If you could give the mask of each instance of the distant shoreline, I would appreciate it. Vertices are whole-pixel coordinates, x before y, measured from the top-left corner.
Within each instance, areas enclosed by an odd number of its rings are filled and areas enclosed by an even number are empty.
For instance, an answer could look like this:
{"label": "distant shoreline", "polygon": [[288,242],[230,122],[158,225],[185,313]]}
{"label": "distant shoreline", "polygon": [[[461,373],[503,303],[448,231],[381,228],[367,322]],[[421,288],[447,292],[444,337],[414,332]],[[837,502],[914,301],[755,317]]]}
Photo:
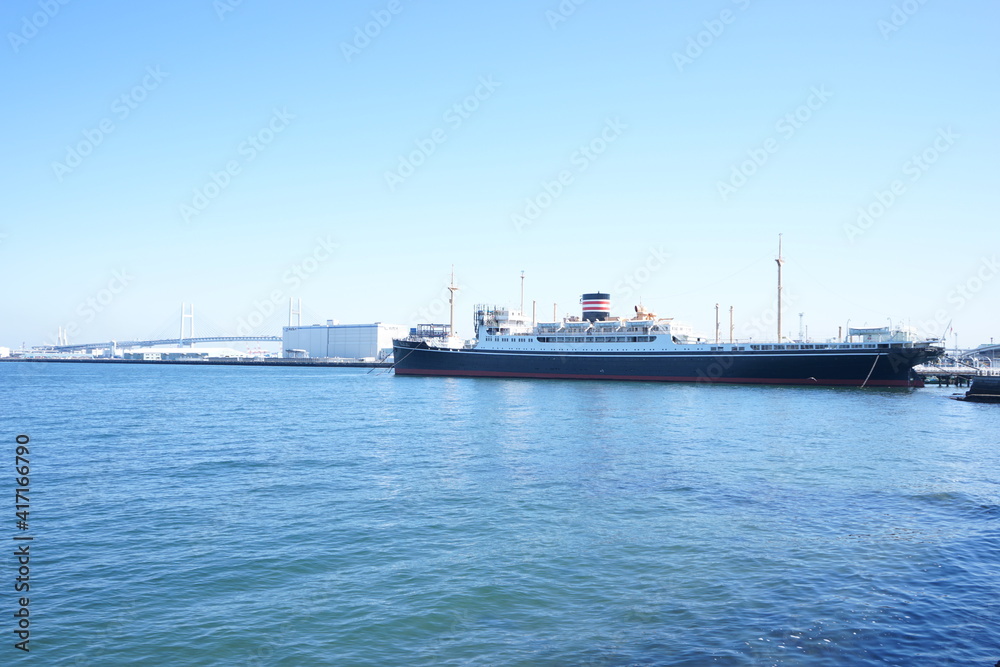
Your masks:
{"label": "distant shoreline", "polygon": [[251,367],[274,366],[320,367],[387,368],[391,368],[393,364],[386,362],[339,361],[319,359],[255,359],[251,360],[233,359],[189,360],[154,360],[98,358],[79,359],[65,358],[30,358],[11,357],[0,358],[0,362],[15,362],[70,363],[139,364],[168,365],[206,365]]}

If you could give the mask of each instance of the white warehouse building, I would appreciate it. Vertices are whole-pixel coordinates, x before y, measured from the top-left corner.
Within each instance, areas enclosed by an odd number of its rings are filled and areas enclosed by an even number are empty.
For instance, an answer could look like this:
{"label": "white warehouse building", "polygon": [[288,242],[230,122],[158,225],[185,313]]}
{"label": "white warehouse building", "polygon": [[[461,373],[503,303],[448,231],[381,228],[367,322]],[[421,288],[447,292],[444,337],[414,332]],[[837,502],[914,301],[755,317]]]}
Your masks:
{"label": "white warehouse building", "polygon": [[330,319],[326,325],[295,326],[283,328],[282,343],[282,356],[288,358],[335,358],[358,359],[368,358],[383,359],[392,353],[392,338],[404,338],[408,333],[408,329],[402,325],[385,324],[378,322],[370,324],[339,324]]}

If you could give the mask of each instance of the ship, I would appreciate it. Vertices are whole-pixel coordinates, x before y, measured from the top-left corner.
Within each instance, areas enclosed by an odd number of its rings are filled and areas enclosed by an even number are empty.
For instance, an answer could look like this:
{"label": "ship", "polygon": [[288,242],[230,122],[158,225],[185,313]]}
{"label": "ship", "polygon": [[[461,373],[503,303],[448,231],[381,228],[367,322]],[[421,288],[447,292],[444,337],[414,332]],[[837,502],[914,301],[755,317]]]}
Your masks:
{"label": "ship", "polygon": [[403,376],[431,376],[732,383],[868,387],[923,387],[923,381],[912,368],[940,356],[944,348],[937,339],[920,340],[911,329],[849,328],[845,340],[819,343],[805,340],[774,342],[721,342],[694,335],[691,327],[656,315],[637,304],[631,317],[611,317],[611,294],[604,292],[583,293],[581,315],[535,324],[520,310],[484,305],[474,307],[475,338],[466,341],[454,336],[453,323],[420,325],[410,330],[410,336],[393,341],[395,375]]}

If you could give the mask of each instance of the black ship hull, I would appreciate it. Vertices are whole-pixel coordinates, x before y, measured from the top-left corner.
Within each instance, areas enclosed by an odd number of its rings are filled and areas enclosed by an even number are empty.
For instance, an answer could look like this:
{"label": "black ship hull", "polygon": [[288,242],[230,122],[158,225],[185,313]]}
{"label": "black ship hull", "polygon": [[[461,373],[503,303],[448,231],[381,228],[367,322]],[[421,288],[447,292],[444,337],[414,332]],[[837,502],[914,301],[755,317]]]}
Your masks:
{"label": "black ship hull", "polygon": [[674,350],[658,352],[542,352],[434,348],[422,341],[396,340],[394,344],[394,370],[397,375],[493,377],[734,383],[845,386],[919,387],[924,385],[912,368],[937,356],[937,351],[926,346],[898,347],[885,345],[885,349],[848,349],[716,352]]}

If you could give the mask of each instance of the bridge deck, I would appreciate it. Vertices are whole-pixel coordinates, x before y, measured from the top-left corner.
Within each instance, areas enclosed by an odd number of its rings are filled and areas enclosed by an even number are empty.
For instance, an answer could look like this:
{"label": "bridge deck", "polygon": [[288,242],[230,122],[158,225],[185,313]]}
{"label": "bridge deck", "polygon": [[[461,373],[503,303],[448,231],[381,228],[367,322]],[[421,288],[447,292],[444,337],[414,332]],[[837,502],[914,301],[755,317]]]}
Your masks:
{"label": "bridge deck", "polygon": [[120,349],[125,349],[137,347],[151,347],[161,345],[175,345],[180,347],[197,343],[254,341],[265,342],[281,342],[282,338],[278,336],[219,336],[215,337],[200,337],[179,339],[138,340],[124,341],[112,341],[101,343],[80,344],[36,347],[36,349],[45,349],[59,352],[92,349],[108,349],[114,346]]}

